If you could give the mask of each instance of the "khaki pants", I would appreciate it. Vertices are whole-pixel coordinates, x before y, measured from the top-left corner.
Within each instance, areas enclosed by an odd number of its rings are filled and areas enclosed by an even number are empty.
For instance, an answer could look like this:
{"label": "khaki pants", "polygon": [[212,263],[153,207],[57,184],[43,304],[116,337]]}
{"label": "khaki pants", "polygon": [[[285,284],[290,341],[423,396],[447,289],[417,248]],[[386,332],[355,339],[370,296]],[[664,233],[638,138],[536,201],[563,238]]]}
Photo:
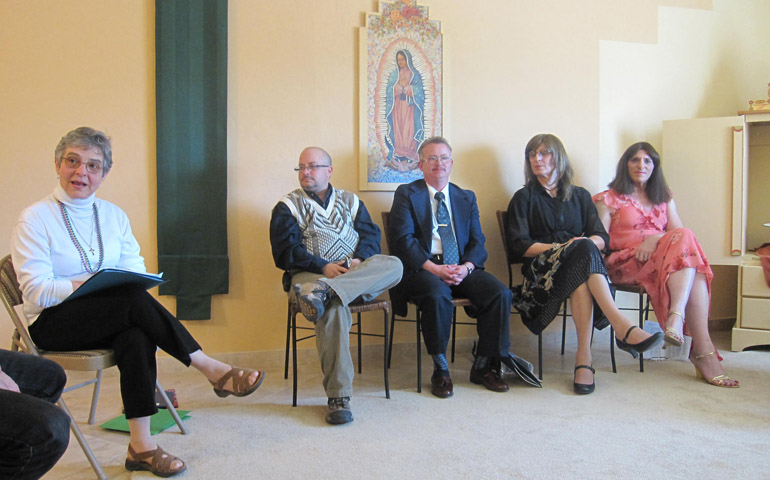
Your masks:
{"label": "khaki pants", "polygon": [[[396,285],[401,279],[403,268],[399,259],[392,256],[376,255],[369,258],[346,273],[330,279],[310,272],[299,272],[292,277],[292,285],[320,281],[328,285],[335,293],[322,317],[318,319],[315,327],[317,348],[324,377],[323,384],[328,398],[352,396],[352,385],[354,374],[354,367],[349,348],[349,333],[353,320],[347,305],[358,299],[365,301],[372,300],[388,289]],[[294,295],[293,287],[289,294]]]}

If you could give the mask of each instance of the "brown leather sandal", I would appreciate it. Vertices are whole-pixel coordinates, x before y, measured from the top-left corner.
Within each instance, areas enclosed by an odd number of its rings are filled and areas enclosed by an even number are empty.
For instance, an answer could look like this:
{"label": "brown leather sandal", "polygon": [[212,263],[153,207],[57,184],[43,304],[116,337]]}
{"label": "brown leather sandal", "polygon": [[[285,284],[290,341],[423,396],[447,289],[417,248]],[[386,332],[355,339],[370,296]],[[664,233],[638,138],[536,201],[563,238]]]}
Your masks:
{"label": "brown leather sandal", "polygon": [[[258,371],[246,368],[233,367],[216,382],[209,382],[213,385],[216,395],[223,398],[232,395],[239,397],[243,397],[249,395],[258,389],[265,377],[265,371]],[[225,390],[223,387],[232,376],[232,390]],[[258,375],[254,383],[249,383],[248,378],[256,371]]]}
{"label": "brown leather sandal", "polygon": [[[157,476],[166,478],[174,476],[186,470],[187,467],[184,461],[173,455],[165,451],[158,445],[156,449],[140,453],[136,453],[129,443],[128,453],[133,459],[127,458],[125,462],[125,468],[130,471],[148,471]],[[171,468],[174,461],[179,461],[182,465],[176,469]],[[143,460],[151,458],[150,464]]]}

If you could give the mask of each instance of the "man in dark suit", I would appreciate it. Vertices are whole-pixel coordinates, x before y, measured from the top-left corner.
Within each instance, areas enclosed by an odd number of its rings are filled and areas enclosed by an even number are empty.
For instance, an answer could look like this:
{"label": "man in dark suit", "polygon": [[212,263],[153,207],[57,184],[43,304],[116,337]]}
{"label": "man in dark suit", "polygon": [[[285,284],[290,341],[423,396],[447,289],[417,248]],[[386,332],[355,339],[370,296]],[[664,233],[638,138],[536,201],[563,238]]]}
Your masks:
{"label": "man in dark suit", "polygon": [[454,394],[445,354],[450,332],[453,311],[452,296],[469,298],[473,305],[479,338],[475,361],[470,376],[471,382],[498,392],[508,391],[508,386],[500,376],[498,360],[509,355],[509,319],[512,294],[507,287],[483,269],[487,254],[484,246],[485,238],[481,230],[475,194],[448,182],[453,163],[451,147],[446,139],[437,136],[424,141],[418,150],[419,166],[425,178],[398,187],[395,193],[389,222],[391,253],[399,257],[404,265],[403,281],[390,292],[396,313],[406,313],[406,300],[414,303],[422,310],[421,325],[426,346],[434,361],[434,372],[431,378],[431,392],[438,397],[445,398]]}

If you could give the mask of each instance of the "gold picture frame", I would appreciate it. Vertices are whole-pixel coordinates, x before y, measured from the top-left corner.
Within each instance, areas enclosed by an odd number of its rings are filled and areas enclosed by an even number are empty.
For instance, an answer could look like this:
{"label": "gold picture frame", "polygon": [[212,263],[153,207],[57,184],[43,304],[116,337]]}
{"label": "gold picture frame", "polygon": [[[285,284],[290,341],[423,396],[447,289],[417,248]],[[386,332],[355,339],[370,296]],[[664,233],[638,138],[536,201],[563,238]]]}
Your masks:
{"label": "gold picture frame", "polygon": [[439,21],[429,19],[428,7],[417,5],[416,0],[401,0],[392,2],[380,2],[379,12],[366,14],[366,26],[359,28],[359,189],[375,191],[394,191],[398,185],[423,177],[417,166],[417,148],[423,139],[438,135],[446,135],[447,114],[444,105],[447,91],[444,35]]}

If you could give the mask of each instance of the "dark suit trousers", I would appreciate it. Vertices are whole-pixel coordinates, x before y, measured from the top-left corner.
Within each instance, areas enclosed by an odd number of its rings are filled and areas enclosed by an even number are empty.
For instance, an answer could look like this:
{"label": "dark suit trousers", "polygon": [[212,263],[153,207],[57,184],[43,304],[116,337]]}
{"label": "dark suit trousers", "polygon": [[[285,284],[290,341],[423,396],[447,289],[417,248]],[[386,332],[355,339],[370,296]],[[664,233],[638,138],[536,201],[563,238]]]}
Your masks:
{"label": "dark suit trousers", "polygon": [[499,357],[509,355],[509,319],[512,297],[512,292],[492,275],[483,270],[478,269],[466,277],[460,285],[450,287],[438,277],[424,270],[404,275],[404,287],[408,300],[417,305],[421,311],[421,327],[425,344],[429,354],[445,354],[450,334],[453,310],[452,296],[468,298],[472,303],[477,314],[477,331],[479,338],[477,353],[482,356]]}
{"label": "dark suit trousers", "polygon": [[23,353],[0,350],[0,368],[18,384],[21,394],[7,390],[0,390],[0,471],[0,479],[39,479],[53,466],[66,450],[69,440],[69,430],[70,418],[65,412],[53,404],[58,400],[66,381],[65,373],[59,365],[49,360]]}
{"label": "dark suit trousers", "polygon": [[146,291],[136,287],[116,287],[91,294],[45,309],[29,329],[31,337],[40,348],[47,350],[71,350],[109,348],[114,349],[118,368],[120,372],[120,386],[126,417],[130,419],[152,415],[157,412],[154,396],[157,373],[156,364],[156,351],[158,347],[189,367],[191,361],[189,354],[201,349],[199,345],[181,323]]}

